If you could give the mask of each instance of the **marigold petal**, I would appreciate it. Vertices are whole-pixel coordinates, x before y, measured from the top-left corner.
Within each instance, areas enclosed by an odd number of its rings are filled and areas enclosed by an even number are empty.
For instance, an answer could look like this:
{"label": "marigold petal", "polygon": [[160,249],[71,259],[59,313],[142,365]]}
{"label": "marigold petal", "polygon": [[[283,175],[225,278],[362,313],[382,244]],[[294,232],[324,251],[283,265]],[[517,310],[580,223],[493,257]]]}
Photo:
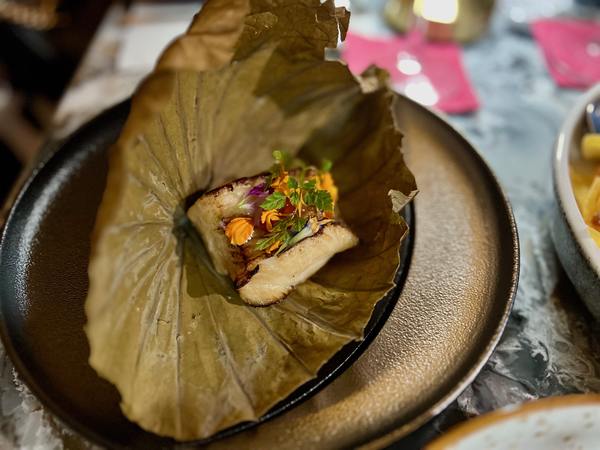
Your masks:
{"label": "marigold petal", "polygon": [[327,172],[320,176],[318,181],[319,189],[325,190],[329,192],[331,196],[333,201],[336,202],[338,198],[338,189],[336,186],[331,173]]}
{"label": "marigold petal", "polygon": [[261,223],[265,224],[267,231],[271,232],[273,228],[273,223],[279,221],[281,217],[281,215],[275,210],[269,210],[261,213]]}
{"label": "marigold petal", "polygon": [[250,240],[252,236],[254,231],[254,227],[252,219],[247,217],[239,217],[231,220],[227,225],[225,229],[225,234],[229,239],[231,244],[240,246],[246,243]]}
{"label": "marigold petal", "polygon": [[276,177],[271,183],[271,187],[276,190],[286,189],[288,187],[287,185],[289,178],[287,172],[283,172],[280,176]]}
{"label": "marigold petal", "polygon": [[267,250],[268,253],[271,253],[278,249],[281,245],[282,243],[281,241],[277,241],[271,245]]}
{"label": "marigold petal", "polygon": [[274,186],[275,191],[280,192],[288,196],[290,195],[291,191],[287,183],[288,183],[289,178],[287,175],[275,188]]}

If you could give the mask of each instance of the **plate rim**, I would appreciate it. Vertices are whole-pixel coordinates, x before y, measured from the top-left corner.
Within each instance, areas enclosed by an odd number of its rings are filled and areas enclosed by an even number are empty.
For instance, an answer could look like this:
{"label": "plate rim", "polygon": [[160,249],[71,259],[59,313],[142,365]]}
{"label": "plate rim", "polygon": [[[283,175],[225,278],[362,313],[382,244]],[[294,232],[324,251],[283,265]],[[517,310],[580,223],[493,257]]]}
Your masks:
{"label": "plate rim", "polygon": [[479,356],[476,363],[467,371],[453,389],[424,411],[407,423],[399,424],[380,436],[364,443],[358,447],[364,450],[373,450],[383,448],[394,444],[426,424],[450,406],[475,379],[493,354],[503,334],[513,308],[518,287],[520,272],[520,242],[518,229],[511,204],[509,198],[496,175],[487,160],[481,153],[469,140],[463,132],[449,122],[446,115],[405,96],[396,94],[404,101],[425,112],[459,138],[462,144],[461,148],[468,150],[473,156],[488,180],[492,182],[493,187],[502,201],[501,205],[508,220],[511,232],[512,250],[512,273],[510,287],[503,312],[491,338],[484,350]]}
{"label": "plate rim", "polygon": [[[18,187],[18,194],[12,199],[8,199],[10,203],[5,220],[0,225],[0,267],[2,263],[2,258],[9,228],[17,212],[17,208],[35,181],[39,174],[61,154],[66,143],[90,127],[93,122],[111,114],[112,110],[125,102],[121,102],[101,112],[83,124],[67,136],[56,142],[45,142],[39,152],[49,151],[36,163],[31,171],[25,178],[22,185]],[[69,414],[64,414],[61,407],[57,405],[51,397],[45,394],[43,390],[36,388],[37,384],[17,353],[19,353],[12,343],[1,299],[0,300],[0,339],[3,348],[20,380],[40,403],[45,408],[51,413],[53,417],[72,431],[85,435],[79,429],[79,424],[71,418]],[[107,440],[101,435],[93,430],[89,429],[90,439],[96,443],[112,448],[114,444]]]}

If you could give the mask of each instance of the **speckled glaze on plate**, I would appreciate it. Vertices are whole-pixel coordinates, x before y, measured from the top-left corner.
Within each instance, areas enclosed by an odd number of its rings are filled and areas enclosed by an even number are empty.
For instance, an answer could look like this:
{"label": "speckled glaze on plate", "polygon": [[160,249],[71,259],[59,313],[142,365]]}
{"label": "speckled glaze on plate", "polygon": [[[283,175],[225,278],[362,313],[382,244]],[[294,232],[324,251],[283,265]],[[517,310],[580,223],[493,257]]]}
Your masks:
{"label": "speckled glaze on plate", "polygon": [[[492,352],[505,326],[517,287],[519,256],[517,233],[510,207],[493,174],[470,144],[442,119],[414,102],[401,97],[398,101],[397,119],[406,137],[407,161],[419,180],[420,193],[414,207],[415,219],[413,255],[401,296],[382,329],[362,356],[336,380],[316,395],[288,412],[258,426],[210,443],[213,448],[332,448],[361,446],[376,448],[388,445],[421,425],[444,409],[472,381]],[[92,440],[129,447],[148,448],[158,446],[153,436],[118,435],[130,429],[111,430],[112,417],[87,417],[63,410],[62,418],[71,426]],[[75,300],[60,307],[70,309],[83,322],[83,303],[85,293],[60,280],[46,279],[35,265],[29,265],[26,271],[17,271],[17,286],[28,287],[24,280],[46,281],[50,292],[65,291],[65,297]],[[97,202],[103,185],[88,169],[84,174],[76,171],[57,173],[56,177],[67,177],[69,189],[91,189],[90,199]],[[36,342],[16,342],[5,331],[3,338],[18,369],[31,387],[31,375],[20,359],[22,351],[35,351]],[[74,372],[84,370],[87,363],[85,356],[66,357],[58,343],[53,354],[44,355],[43,362],[55,366],[72,367]],[[36,214],[47,214],[56,206],[50,201],[56,193],[49,192],[36,203]],[[52,380],[37,380],[37,392],[48,396],[57,394]],[[91,229],[94,208],[90,211],[75,211],[82,223]],[[106,146],[106,142],[100,139],[77,142],[83,147]],[[86,254],[89,247],[71,241],[69,251]],[[101,401],[99,391],[86,391],[90,404]],[[103,173],[103,156],[95,156],[99,174]],[[78,382],[72,380],[70,385],[62,385],[61,389],[79,389]],[[89,165],[82,151],[76,164]],[[51,228],[48,237],[61,232],[60,227]],[[15,300],[2,295],[2,305]],[[24,314],[23,321],[41,319]],[[117,395],[111,399],[118,414]],[[126,115],[121,111],[116,119],[122,121]],[[88,154],[102,155],[105,149]],[[44,402],[52,412],[54,405]],[[80,279],[74,285],[81,286]]]}
{"label": "speckled glaze on plate", "polygon": [[505,408],[479,417],[459,425],[427,446],[425,450],[479,450],[483,449],[506,450],[545,450],[549,449],[576,450],[598,450],[600,441],[600,395],[571,395],[560,397],[553,397]]}
{"label": "speckled glaze on plate", "polygon": [[600,250],[589,234],[587,226],[576,203],[569,172],[569,162],[581,159],[580,141],[586,129],[585,120],[585,108],[589,102],[600,99],[600,84],[597,84],[581,97],[564,122],[558,138],[555,150],[553,164],[553,176],[556,205],[552,227],[552,237],[559,257],[566,272],[589,309],[598,321],[600,319]]}

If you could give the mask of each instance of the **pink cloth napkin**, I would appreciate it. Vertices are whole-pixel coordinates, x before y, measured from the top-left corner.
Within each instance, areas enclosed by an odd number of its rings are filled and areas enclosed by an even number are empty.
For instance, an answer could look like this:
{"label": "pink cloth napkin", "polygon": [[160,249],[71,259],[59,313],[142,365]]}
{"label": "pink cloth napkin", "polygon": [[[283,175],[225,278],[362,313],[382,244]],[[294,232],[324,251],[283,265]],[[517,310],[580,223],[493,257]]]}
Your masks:
{"label": "pink cloth napkin", "polygon": [[532,32],[542,49],[549,70],[556,83],[562,87],[581,88],[586,88],[600,81],[600,22],[585,20],[563,19],[545,19],[531,23]]}
{"label": "pink cloth napkin", "polygon": [[347,36],[342,53],[343,58],[348,64],[351,71],[356,74],[360,74],[372,64],[388,70],[395,89],[423,104],[434,107],[449,113],[464,113],[476,110],[479,104],[470,82],[463,68],[461,49],[456,44],[427,42],[421,35],[415,32],[403,37],[383,38],[373,39],[351,33]]}

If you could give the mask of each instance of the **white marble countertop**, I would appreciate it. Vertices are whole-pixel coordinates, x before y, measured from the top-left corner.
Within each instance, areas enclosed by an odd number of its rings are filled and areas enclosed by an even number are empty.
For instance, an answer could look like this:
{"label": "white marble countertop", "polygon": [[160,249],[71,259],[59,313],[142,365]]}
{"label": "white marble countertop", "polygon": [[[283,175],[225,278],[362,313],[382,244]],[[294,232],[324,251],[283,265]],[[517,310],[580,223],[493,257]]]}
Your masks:
{"label": "white marble countertop", "polygon": [[[550,78],[539,50],[522,22],[539,15],[574,11],[571,0],[547,0],[540,2],[521,0],[499,0],[490,35],[465,49],[465,64],[482,104],[477,114],[448,117],[482,153],[497,174],[512,202],[521,238],[521,279],[513,312],[502,341],[481,374],[450,409],[399,447],[415,448],[455,421],[512,403],[544,396],[576,392],[600,392],[600,333],[559,266],[549,234],[553,198],[551,188],[550,157],[560,124],[580,92],[559,89]],[[150,71],[158,53],[171,37],[182,31],[198,8],[199,2],[171,3],[167,6],[135,3],[128,11],[117,5],[110,10],[58,111],[52,138],[61,138],[100,111],[129,96],[141,78]],[[9,361],[4,355],[0,360],[0,448],[21,448],[25,449],[92,448],[89,444],[57,424],[18,380]],[[385,0],[355,1],[352,24],[355,31],[371,34],[389,33],[375,12]]]}

